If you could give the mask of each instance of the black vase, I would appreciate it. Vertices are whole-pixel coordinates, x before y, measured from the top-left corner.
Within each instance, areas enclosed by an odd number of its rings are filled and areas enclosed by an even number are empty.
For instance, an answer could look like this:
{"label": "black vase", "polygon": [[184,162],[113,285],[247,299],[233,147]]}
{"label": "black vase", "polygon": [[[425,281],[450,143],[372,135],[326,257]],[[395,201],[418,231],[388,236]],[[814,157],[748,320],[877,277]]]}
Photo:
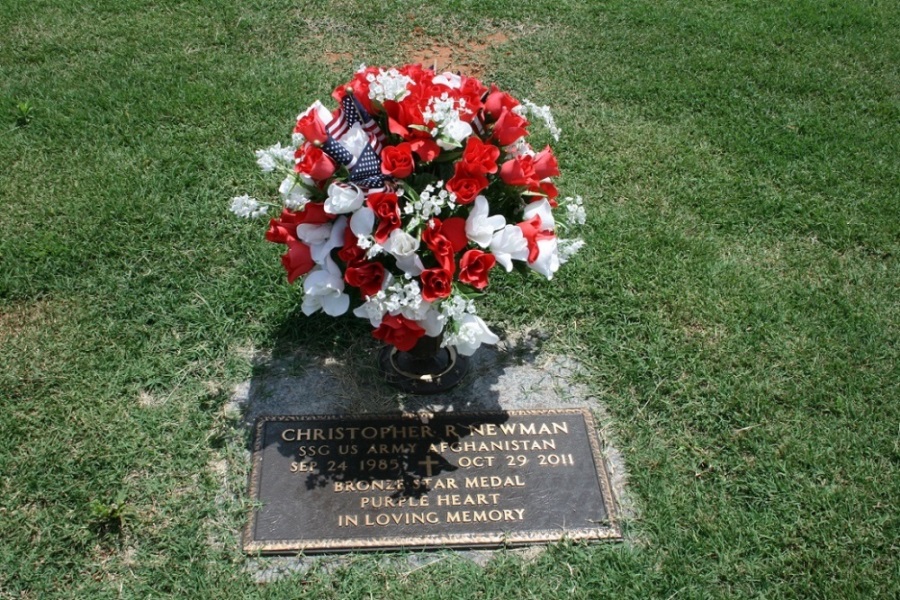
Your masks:
{"label": "black vase", "polygon": [[410,351],[400,351],[395,347],[390,345],[383,348],[379,355],[379,366],[388,383],[406,392],[416,394],[433,394],[447,391],[460,383],[468,370],[469,363],[468,358],[459,354],[453,346],[441,347],[443,335],[436,337],[422,336]]}

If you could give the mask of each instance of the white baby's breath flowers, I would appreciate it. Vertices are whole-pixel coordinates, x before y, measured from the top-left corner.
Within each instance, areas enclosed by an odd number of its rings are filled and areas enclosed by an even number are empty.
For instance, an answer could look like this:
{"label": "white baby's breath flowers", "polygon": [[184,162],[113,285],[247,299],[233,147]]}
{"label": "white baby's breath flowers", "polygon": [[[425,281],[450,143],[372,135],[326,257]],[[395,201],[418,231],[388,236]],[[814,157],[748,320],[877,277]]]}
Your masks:
{"label": "white baby's breath flowers", "polygon": [[384,251],[383,246],[377,243],[372,243],[368,249],[366,253],[366,258],[371,259],[380,254]]}
{"label": "white baby's breath flowers", "polygon": [[440,306],[442,315],[447,319],[457,321],[461,319],[464,314],[476,314],[476,309],[474,301],[463,297],[454,293],[452,296],[442,301]]}
{"label": "white baby's breath flowers", "polygon": [[271,172],[280,167],[290,169],[294,166],[294,160],[295,148],[291,147],[282,147],[280,142],[268,148],[257,150],[255,154],[257,158],[257,163],[263,172]]}
{"label": "white baby's breath flowers", "polygon": [[559,141],[561,130],[556,124],[549,106],[539,106],[527,99],[523,99],[520,105],[514,108],[513,111],[523,117],[529,115],[542,120],[556,142]]}
{"label": "white baby's breath flowers", "polygon": [[282,200],[285,207],[291,210],[300,210],[310,201],[307,190],[302,185],[307,179],[309,184],[312,184],[312,180],[301,174],[291,174],[283,180],[279,187],[279,192],[282,196]]}
{"label": "white baby's breath flowers", "polygon": [[534,157],[536,154],[532,147],[527,143],[523,137],[518,139],[514,143],[507,146],[504,149],[506,156],[511,159],[524,157],[525,156],[529,156]]}
{"label": "white baby's breath flowers", "polygon": [[491,331],[483,320],[474,314],[466,313],[460,317],[458,330],[445,336],[441,346],[455,346],[460,355],[471,356],[483,344],[493,345],[499,341],[499,337]]}
{"label": "white baby's breath flowers", "polygon": [[[397,69],[391,69],[387,70],[379,69],[379,75],[369,74],[366,78],[369,83],[369,98],[382,103],[386,100],[401,101],[409,95],[410,91],[407,87],[411,84],[414,85],[413,80],[407,76],[400,74]],[[363,65],[362,70],[365,70]]]}
{"label": "white baby's breath flowers", "polygon": [[444,189],[444,181],[439,181],[434,185],[430,184],[418,195],[418,199],[408,198],[403,208],[403,213],[411,217],[406,230],[411,231],[432,218],[440,215],[445,208],[452,210],[456,207],[456,195]]}
{"label": "white baby's breath flowers", "polygon": [[572,257],[586,245],[585,241],[579,238],[573,239],[559,239],[558,242],[557,249],[559,257],[559,263],[564,264],[569,261]]}
{"label": "white baby's breath flowers", "polygon": [[400,281],[394,281],[374,295],[367,298],[365,303],[356,308],[353,312],[356,316],[369,319],[371,325],[377,328],[386,314],[396,315],[400,314],[409,319],[417,321],[425,318],[426,315],[431,307],[430,303],[423,300],[419,283],[415,280],[409,280],[404,283]]}
{"label": "white baby's breath flowers", "polygon": [[586,222],[586,212],[583,205],[583,200],[581,196],[577,196],[573,197],[566,197],[559,203],[565,206],[567,221],[570,225],[584,225]]}
{"label": "white baby's breath flowers", "polygon": [[255,218],[266,214],[268,206],[260,206],[259,201],[247,195],[243,195],[238,197],[234,197],[230,207],[230,211],[239,217],[248,219]]}
{"label": "white baby's breath flowers", "polygon": [[471,125],[461,119],[461,114],[471,112],[466,107],[465,99],[454,99],[445,93],[439,98],[432,98],[423,112],[423,118],[428,122],[434,122],[435,128],[430,132],[440,147],[446,150],[461,147],[463,140],[467,139],[473,132]]}

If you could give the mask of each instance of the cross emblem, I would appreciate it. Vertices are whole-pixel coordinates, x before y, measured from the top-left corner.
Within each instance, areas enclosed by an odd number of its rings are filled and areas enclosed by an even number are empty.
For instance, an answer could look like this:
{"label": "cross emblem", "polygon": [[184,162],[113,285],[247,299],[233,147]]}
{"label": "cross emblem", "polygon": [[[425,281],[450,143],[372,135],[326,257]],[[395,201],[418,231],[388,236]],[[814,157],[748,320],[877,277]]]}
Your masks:
{"label": "cross emblem", "polygon": [[418,464],[424,466],[426,470],[426,477],[432,477],[433,473],[432,468],[440,464],[440,462],[435,460],[428,454],[425,459],[418,462]]}

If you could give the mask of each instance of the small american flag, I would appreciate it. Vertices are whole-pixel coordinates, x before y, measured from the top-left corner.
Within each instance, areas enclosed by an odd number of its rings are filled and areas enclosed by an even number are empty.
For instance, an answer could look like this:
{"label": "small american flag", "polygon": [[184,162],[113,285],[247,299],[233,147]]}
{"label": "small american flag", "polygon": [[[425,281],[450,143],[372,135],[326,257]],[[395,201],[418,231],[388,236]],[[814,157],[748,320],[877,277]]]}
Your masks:
{"label": "small american flag", "polygon": [[354,161],[353,155],[339,142],[333,137],[329,135],[325,143],[324,142],[320,148],[335,160],[341,164],[349,167]]}
{"label": "small american flag", "polygon": [[350,178],[352,182],[362,187],[370,188],[375,187],[381,187],[384,183],[384,177],[381,171],[381,161],[371,144],[367,144],[358,159],[355,165],[350,169]]}
{"label": "small american flag", "polygon": [[[342,99],[340,108],[326,128],[329,135],[321,149],[350,170],[350,181],[363,188],[379,188],[385,185],[385,178],[381,171],[381,162],[380,155],[386,140],[385,136],[378,124],[359,102],[349,90]],[[357,122],[361,125],[369,140],[361,155],[355,161],[353,156],[340,141]]]}

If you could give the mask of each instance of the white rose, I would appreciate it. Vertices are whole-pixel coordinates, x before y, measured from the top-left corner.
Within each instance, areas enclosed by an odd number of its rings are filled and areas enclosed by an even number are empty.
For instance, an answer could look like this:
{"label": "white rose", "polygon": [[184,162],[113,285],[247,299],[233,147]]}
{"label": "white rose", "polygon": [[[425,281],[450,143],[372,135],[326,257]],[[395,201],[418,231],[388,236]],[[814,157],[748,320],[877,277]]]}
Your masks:
{"label": "white rose", "polygon": [[354,212],[362,206],[366,197],[359,188],[353,185],[340,185],[337,183],[332,183],[328,189],[328,197],[324,204],[324,211],[330,214],[344,214]]}
{"label": "white rose", "polygon": [[420,275],[424,269],[421,259],[417,254],[420,244],[419,239],[398,228],[392,231],[389,237],[384,244],[384,249],[395,257],[396,261],[397,267],[407,274],[414,277]]}

